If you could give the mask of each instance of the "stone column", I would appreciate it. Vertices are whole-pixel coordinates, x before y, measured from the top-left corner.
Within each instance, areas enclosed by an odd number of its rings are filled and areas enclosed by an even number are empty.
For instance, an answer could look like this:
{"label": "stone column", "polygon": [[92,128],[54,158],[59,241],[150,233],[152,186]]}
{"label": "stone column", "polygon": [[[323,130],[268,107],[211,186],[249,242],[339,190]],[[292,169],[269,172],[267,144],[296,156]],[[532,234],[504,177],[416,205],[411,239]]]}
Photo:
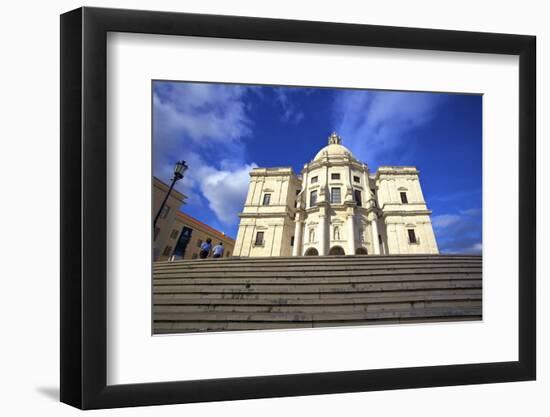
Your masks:
{"label": "stone column", "polygon": [[380,250],[378,234],[377,221],[377,216],[373,213],[371,216],[371,226],[372,238],[374,254],[378,255],[380,254]]}
{"label": "stone column", "polygon": [[294,245],[292,251],[292,256],[301,256],[302,254],[302,239],[303,223],[300,218],[297,214],[295,223],[294,240]]}
{"label": "stone column", "polygon": [[327,227],[326,216],[324,212],[319,214],[319,235],[318,239],[319,243],[319,256],[323,256],[327,255],[327,243],[326,245],[327,237]]}
{"label": "stone column", "polygon": [[354,255],[356,250],[355,235],[355,228],[354,217],[353,212],[347,214],[347,223],[348,243],[348,247],[349,255]]}

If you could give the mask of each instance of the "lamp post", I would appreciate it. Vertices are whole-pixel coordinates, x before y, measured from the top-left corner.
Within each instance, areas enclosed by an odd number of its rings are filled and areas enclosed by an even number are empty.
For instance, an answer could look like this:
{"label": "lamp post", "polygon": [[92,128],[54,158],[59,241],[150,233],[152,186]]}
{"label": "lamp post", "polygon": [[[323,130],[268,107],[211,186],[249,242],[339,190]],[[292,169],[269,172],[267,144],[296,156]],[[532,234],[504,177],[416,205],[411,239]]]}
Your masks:
{"label": "lamp post", "polygon": [[184,173],[188,168],[187,163],[183,160],[177,162],[174,169],[174,175],[171,184],[167,193],[155,217],[153,224],[153,228],[155,228],[159,217],[174,186],[176,182],[182,179],[184,175]]}

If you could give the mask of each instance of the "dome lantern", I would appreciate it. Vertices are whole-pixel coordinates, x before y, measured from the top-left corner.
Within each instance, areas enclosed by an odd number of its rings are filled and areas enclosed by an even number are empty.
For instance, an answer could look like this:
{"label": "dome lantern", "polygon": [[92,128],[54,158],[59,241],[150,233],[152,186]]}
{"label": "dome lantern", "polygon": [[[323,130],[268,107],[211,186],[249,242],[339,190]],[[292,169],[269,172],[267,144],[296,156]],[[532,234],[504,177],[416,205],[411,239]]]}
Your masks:
{"label": "dome lantern", "polygon": [[318,152],[313,161],[328,158],[350,158],[355,160],[354,156],[351,153],[347,148],[342,145],[342,140],[340,136],[334,131],[328,138],[328,144]]}
{"label": "dome lantern", "polygon": [[328,140],[328,144],[341,144],[342,140],[340,136],[335,132],[334,132],[329,136]]}

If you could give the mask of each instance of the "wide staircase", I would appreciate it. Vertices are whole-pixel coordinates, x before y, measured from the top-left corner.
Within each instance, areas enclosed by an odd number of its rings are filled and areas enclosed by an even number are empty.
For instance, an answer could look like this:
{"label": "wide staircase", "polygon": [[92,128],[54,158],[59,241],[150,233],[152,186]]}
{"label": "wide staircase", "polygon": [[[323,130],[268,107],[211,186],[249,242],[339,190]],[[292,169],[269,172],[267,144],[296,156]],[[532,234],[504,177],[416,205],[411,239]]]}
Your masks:
{"label": "wide staircase", "polygon": [[480,320],[482,312],[482,256],[412,255],[393,256],[353,256],[242,258],[214,259],[155,263],[153,274],[153,308],[154,334],[212,331],[275,329],[358,325],[469,320]]}

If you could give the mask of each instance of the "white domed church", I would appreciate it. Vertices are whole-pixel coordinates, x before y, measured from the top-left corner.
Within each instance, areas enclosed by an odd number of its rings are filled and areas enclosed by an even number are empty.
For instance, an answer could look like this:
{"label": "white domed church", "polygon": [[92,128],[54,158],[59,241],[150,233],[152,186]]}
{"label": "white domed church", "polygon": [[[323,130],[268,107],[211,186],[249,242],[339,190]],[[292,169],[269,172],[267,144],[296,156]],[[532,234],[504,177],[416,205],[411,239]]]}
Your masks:
{"label": "white domed church", "polygon": [[419,172],[415,167],[380,166],[376,172],[371,173],[367,165],[361,162],[343,145],[340,137],[334,132],[328,139],[328,145],[321,149],[312,161],[304,165],[300,175],[296,175],[290,167],[256,168],[250,172],[250,184],[241,219],[233,255],[244,257],[289,256],[420,254],[438,254],[438,249],[430,218],[431,213],[424,200],[419,180]]}

